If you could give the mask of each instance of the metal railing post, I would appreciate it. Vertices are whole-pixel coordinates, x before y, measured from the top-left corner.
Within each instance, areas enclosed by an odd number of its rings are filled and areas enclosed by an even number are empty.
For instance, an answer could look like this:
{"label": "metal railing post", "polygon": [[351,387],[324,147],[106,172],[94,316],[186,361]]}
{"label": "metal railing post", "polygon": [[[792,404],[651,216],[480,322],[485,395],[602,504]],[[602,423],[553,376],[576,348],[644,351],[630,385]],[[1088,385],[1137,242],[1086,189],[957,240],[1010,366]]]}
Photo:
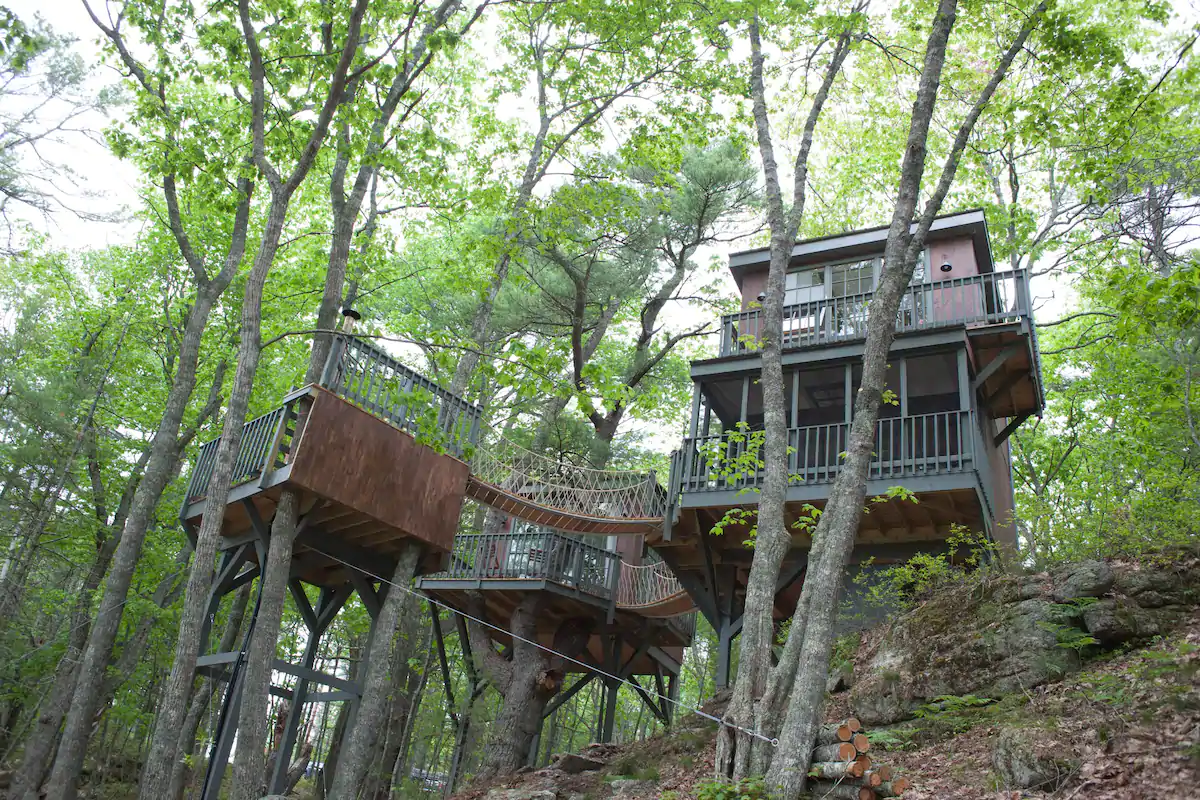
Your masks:
{"label": "metal railing post", "polygon": [[328,354],[318,384],[336,393],[337,387],[333,384],[337,378],[337,368],[341,361],[346,349],[346,338],[341,334],[334,334]]}

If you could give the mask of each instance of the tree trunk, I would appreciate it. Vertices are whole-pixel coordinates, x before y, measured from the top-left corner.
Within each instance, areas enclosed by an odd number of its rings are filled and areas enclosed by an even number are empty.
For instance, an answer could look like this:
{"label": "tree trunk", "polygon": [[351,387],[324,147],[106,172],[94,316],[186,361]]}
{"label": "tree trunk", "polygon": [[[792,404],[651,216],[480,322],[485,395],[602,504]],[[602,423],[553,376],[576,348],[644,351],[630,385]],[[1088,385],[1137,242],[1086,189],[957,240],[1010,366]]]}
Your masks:
{"label": "tree trunk", "polygon": [[214,302],[224,287],[215,282],[198,291],[181,339],[176,373],[159,426],[152,439],[144,477],[139,482],[113,561],[80,665],[75,688],[47,790],[47,800],[70,800],[75,796],[83,765],[88,740],[128,593],[146,535],[153,521],[159,500],[172,476],[171,463],[176,457],[176,442],[188,401],[194,388],[201,338]]}
{"label": "tree trunk", "polygon": [[[172,767],[169,800],[181,800],[194,768],[194,760],[198,731],[205,711],[213,700],[218,687],[211,677],[205,677],[193,697],[188,709],[179,739],[179,750],[172,762]],[[219,652],[233,651],[245,617],[252,584],[248,582],[236,593],[219,645]]]}
{"label": "tree trunk", "polygon": [[[511,661],[506,661],[495,651],[487,631],[478,624],[469,623],[471,644],[476,657],[481,659],[481,667],[503,697],[500,711],[490,728],[482,766],[475,779],[482,780],[513,772],[525,765],[532,741],[540,729],[544,710],[551,698],[561,689],[564,675],[561,659],[549,656],[541,649],[527,642],[537,641],[537,624],[541,597],[536,593],[528,594],[518,605],[511,616],[511,630],[518,638],[513,639]],[[592,619],[566,619],[555,633],[553,650],[574,658],[585,648],[595,623]],[[472,603],[475,611],[481,610],[482,600],[476,597]]]}
{"label": "tree trunk", "polygon": [[[264,284],[273,264],[292,197],[307,176],[321,148],[333,116],[345,92],[348,72],[357,49],[368,0],[357,0],[350,11],[343,45],[319,114],[299,157],[285,180],[267,160],[265,141],[265,66],[246,0],[239,2],[239,16],[249,57],[252,116],[252,156],[255,166],[271,187],[271,197],[258,249],[244,289],[237,364],[211,478],[200,529],[197,534],[195,559],[188,579],[171,673],[164,689],[151,748],[141,780],[139,798],[158,800],[169,791],[171,760],[178,748],[177,738],[193,682],[195,663],[204,643],[200,641],[212,569],[232,475],[261,350],[261,309]],[[242,796],[258,783],[255,773],[239,773],[243,758],[235,764],[235,796]],[[244,740],[249,758],[261,766],[262,738]],[[247,673],[244,696],[252,701],[265,692],[250,681],[251,672]],[[264,580],[263,608],[274,607],[277,599],[267,597]],[[262,641],[257,625],[253,641]],[[249,709],[243,704],[243,720]],[[278,623],[264,626],[277,629]],[[255,664],[253,650],[249,662]]]}
{"label": "tree trunk", "polygon": [[231,800],[255,800],[262,795],[270,682],[291,570],[293,545],[297,529],[299,499],[296,492],[285,490],[281,495],[271,527],[269,548],[261,579],[261,601],[246,659],[241,707],[238,723],[238,753],[233,767]]}
{"label": "tree trunk", "polygon": [[428,617],[420,613],[420,603],[417,597],[406,593],[400,616],[400,632],[396,639],[390,679],[390,693],[386,723],[375,747],[374,769],[368,776],[362,796],[376,800],[388,800],[391,786],[395,781],[394,773],[404,747],[411,720],[415,713],[415,701],[421,689],[430,665],[431,650],[427,635],[425,644],[426,660],[425,669],[419,672],[410,666],[409,661],[415,651],[420,627]]}
{"label": "tree trunk", "polygon": [[949,37],[955,21],[957,0],[941,0],[931,27],[924,64],[913,109],[898,193],[884,254],[885,268],[870,304],[861,385],[855,400],[847,454],[813,538],[825,540],[818,561],[810,565],[801,595],[809,615],[794,684],[780,736],[779,746],[767,775],[767,785],[787,800],[798,797],[805,787],[808,768],[819,725],[836,617],[836,603],[842,572],[852,550],[865,498],[866,479],[874,449],[876,424],[885,386],[887,363],[901,297],[912,278],[913,270],[929,229],[949,189],[975,124],[1047,6],[1043,1],[1029,17],[958,130],[938,183],[923,211],[914,233],[910,233],[926,157],[926,144]]}
{"label": "tree trunk", "polygon": [[392,669],[393,642],[401,610],[409,597],[407,589],[415,573],[422,548],[418,541],[405,540],[397,558],[397,565],[391,579],[392,584],[375,622],[375,628],[365,661],[364,685],[362,702],[333,785],[332,796],[336,798],[353,798],[358,796],[365,778],[372,748],[379,734],[387,707],[388,676]]}
{"label": "tree trunk", "polygon": [[[786,274],[805,206],[808,160],[816,125],[832,86],[849,51],[852,32],[847,28],[839,37],[808,114],[794,168],[793,202],[790,212],[786,212],[775,159],[767,109],[763,55],[758,18],[753,19],[750,28],[752,53],[751,90],[756,131],[766,180],[767,214],[771,235],[770,259],[762,321],[762,384],[764,403],[764,483],[759,497],[756,543],[746,590],[738,672],[725,720],[746,729],[755,725],[754,712],[767,687],[774,636],[773,610],[776,583],[783,560],[791,546],[791,533],[786,529],[785,505],[788,482],[788,434],[782,365],[781,338]],[[753,750],[752,737],[723,725],[718,734],[717,771],[739,780],[748,774]]]}
{"label": "tree trunk", "polygon": [[48,695],[48,700],[39,711],[33,731],[25,741],[21,765],[14,775],[9,795],[12,800],[33,800],[45,776],[47,767],[74,692],[78,673],[77,666],[88,640],[90,610],[94,592],[99,586],[115,551],[115,535],[110,533],[107,540],[102,544],[76,597],[69,619],[70,628],[67,647],[56,669],[54,684]]}

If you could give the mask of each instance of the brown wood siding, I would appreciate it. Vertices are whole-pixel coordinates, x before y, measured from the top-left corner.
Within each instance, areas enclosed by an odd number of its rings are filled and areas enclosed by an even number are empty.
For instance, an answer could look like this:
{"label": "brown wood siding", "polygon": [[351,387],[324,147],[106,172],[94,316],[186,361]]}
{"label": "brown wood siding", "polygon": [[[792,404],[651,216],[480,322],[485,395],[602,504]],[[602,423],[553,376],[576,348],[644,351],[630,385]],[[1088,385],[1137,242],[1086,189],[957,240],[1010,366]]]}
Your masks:
{"label": "brown wood siding", "polygon": [[[767,270],[764,268],[760,270],[745,273],[742,282],[742,311],[747,310],[752,303],[757,303],[758,295],[765,292],[768,274]],[[753,333],[749,331],[745,333]]]}
{"label": "brown wood siding", "polygon": [[1008,439],[998,447],[993,444],[995,435],[1008,423],[1006,419],[987,421],[984,428],[991,435],[986,435],[983,446],[990,465],[991,484],[988,488],[991,499],[993,517],[993,538],[1009,556],[1015,556],[1017,552],[1017,544],[1015,526],[1015,501],[1011,470],[1011,456]]}
{"label": "brown wood siding", "polygon": [[466,489],[468,467],[462,462],[417,443],[414,438],[325,391],[318,391],[302,438],[295,450],[289,482],[330,500],[362,512],[399,531],[446,551],[450,551]]}

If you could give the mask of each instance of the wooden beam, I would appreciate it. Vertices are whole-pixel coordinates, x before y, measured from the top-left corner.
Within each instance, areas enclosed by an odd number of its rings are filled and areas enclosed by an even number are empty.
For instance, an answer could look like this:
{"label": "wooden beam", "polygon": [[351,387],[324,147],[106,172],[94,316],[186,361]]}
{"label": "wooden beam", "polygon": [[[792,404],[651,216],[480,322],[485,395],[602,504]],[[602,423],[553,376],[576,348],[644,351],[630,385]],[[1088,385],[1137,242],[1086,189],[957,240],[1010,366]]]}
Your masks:
{"label": "wooden beam", "polygon": [[567,702],[584,687],[597,677],[597,673],[593,672],[585,673],[573,683],[571,687],[557,695],[546,707],[541,718],[546,718],[560,707]]}
{"label": "wooden beam", "polygon": [[1009,375],[1001,385],[987,396],[984,402],[984,407],[990,407],[1002,395],[1014,387],[1025,377],[1027,373],[1016,371]]}
{"label": "wooden beam", "polygon": [[1002,349],[991,361],[979,371],[972,385],[972,391],[978,391],[985,383],[1001,366],[1025,347],[1024,341],[1018,341],[1010,344]]}
{"label": "wooden beam", "polygon": [[1011,419],[1004,429],[997,434],[994,439],[994,445],[998,447],[1026,420],[1034,413],[1031,411],[1027,411]]}

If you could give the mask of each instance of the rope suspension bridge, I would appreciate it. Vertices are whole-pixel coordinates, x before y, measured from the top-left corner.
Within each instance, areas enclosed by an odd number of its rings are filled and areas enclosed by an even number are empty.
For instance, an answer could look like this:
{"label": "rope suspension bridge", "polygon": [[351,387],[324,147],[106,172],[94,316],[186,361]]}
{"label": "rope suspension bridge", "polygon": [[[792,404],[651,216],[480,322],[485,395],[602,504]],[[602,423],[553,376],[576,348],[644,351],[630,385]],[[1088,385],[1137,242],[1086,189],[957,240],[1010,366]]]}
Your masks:
{"label": "rope suspension bridge", "polygon": [[[600,536],[649,533],[661,527],[667,497],[653,472],[595,469],[531,451],[494,431],[484,431],[481,407],[445,390],[369,342],[347,336],[337,336],[317,385],[412,436],[420,443],[465,461],[470,469],[465,495],[506,515],[557,531]],[[281,406],[245,424],[239,446],[232,483],[264,482],[268,473],[286,464],[301,412],[300,404],[312,389],[292,393]],[[635,565],[621,562],[615,603],[645,616],[666,617],[686,613],[694,607],[666,564]],[[195,503],[206,495],[220,441],[203,444],[187,492],[187,503]],[[486,559],[462,559],[457,542],[451,565],[469,564],[472,571],[488,570]],[[600,548],[581,544],[576,551],[595,550],[613,558],[619,557]]]}

